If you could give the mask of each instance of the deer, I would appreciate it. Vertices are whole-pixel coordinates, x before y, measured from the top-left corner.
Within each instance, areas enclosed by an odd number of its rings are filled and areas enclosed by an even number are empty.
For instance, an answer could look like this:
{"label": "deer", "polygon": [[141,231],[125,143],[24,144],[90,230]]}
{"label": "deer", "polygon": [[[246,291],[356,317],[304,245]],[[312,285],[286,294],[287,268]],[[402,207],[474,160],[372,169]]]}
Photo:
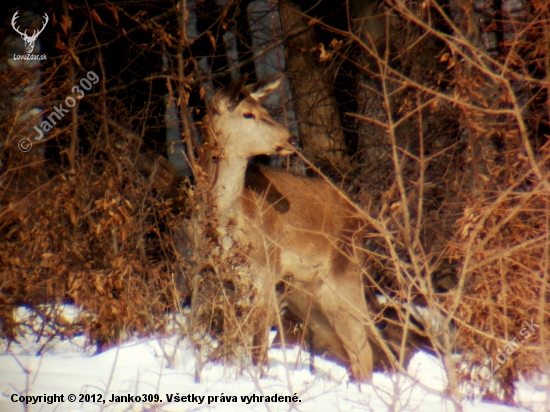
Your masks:
{"label": "deer", "polygon": [[255,291],[255,304],[252,319],[254,332],[252,356],[255,364],[267,365],[268,336],[276,309],[276,287],[283,281],[292,291],[287,297],[289,306],[306,325],[322,325],[322,347],[346,360],[352,379],[359,382],[371,381],[373,368],[373,355],[364,316],[367,312],[360,267],[355,263],[356,235],[364,225],[346,196],[325,180],[295,176],[285,171],[267,167],[249,166],[249,160],[256,155],[287,155],[295,152],[296,138],[286,128],[274,120],[263,106],[264,101],[280,86],[282,75],[277,75],[244,88],[245,78],[238,79],[218,91],[210,101],[209,113],[203,125],[203,139],[208,143],[204,148],[216,146],[216,155],[211,156],[207,172],[212,181],[212,196],[215,207],[217,236],[223,254],[228,254],[236,243],[250,245],[247,259],[248,271],[252,277]]}

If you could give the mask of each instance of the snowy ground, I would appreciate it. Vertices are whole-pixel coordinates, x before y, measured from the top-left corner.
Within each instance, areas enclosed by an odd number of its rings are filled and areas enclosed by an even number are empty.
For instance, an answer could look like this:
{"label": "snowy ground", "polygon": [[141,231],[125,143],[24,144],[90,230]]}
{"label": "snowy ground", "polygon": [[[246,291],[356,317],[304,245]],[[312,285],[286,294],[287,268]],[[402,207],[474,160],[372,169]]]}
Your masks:
{"label": "snowy ground", "polygon": [[[409,365],[409,371],[420,383],[398,374],[375,374],[372,385],[350,383],[343,368],[322,359],[316,359],[316,375],[310,373],[306,356],[297,349],[270,350],[270,366],[267,378],[260,378],[253,368],[240,368],[209,363],[203,367],[200,383],[194,383],[195,364],[189,346],[174,335],[170,337],[132,341],[95,356],[83,350],[84,338],[47,344],[48,350],[41,356],[35,355],[45,344],[21,338],[21,345],[8,345],[0,340],[0,411],[178,411],[211,410],[236,411],[287,411],[293,408],[286,402],[259,401],[250,396],[296,396],[295,410],[304,411],[454,411],[454,402],[439,396],[445,385],[445,376],[438,359],[419,352]],[[462,403],[465,411],[510,411],[521,410],[546,411],[549,404],[547,398],[550,394],[547,379],[543,384],[535,385],[522,382],[517,385],[518,399],[526,409],[516,409],[497,405],[466,401]],[[43,401],[27,405],[19,401],[21,396],[55,395],[64,395],[64,401],[50,404]],[[144,402],[117,402],[116,396],[148,395],[151,399]],[[175,396],[185,397],[195,395],[184,402],[174,402]],[[72,394],[76,395],[76,401],[70,402],[67,397]],[[172,358],[172,366],[167,365]]]}

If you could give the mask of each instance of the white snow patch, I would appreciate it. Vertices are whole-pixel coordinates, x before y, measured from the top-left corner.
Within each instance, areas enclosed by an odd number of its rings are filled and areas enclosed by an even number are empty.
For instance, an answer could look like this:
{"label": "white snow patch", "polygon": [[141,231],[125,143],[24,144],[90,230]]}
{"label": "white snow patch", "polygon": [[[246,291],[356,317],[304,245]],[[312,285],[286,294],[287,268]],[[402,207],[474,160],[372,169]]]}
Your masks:
{"label": "white snow patch", "polygon": [[[418,412],[455,411],[453,401],[442,396],[446,383],[446,375],[439,360],[423,352],[418,353],[411,361],[408,371],[414,380],[401,374],[375,373],[372,385],[350,383],[345,368],[321,358],[315,358],[316,374],[310,374],[307,354],[297,348],[269,350],[270,367],[264,379],[253,366],[238,366],[208,363],[201,370],[201,383],[195,383],[195,362],[187,341],[179,339],[176,330],[170,336],[154,339],[133,340],[95,356],[90,353],[92,349],[84,350],[84,337],[48,343],[48,348],[40,357],[35,354],[44,347],[45,342],[35,342],[31,335],[18,337],[20,344],[0,341],[0,412],[21,411],[190,411],[200,410],[241,411],[288,411],[293,408],[288,402],[250,402],[241,397],[268,395],[297,396],[299,400],[294,407],[300,411],[413,411]],[[531,411],[542,412],[547,410],[550,394],[548,376],[544,375],[528,382],[522,379],[516,384],[518,400]],[[464,411],[493,411],[497,412],[526,410],[492,404],[464,401]],[[21,396],[54,395],[64,395],[64,402],[49,404],[42,401],[28,407],[17,400]],[[160,402],[111,402],[112,396],[158,395]],[[181,396],[188,395],[204,397],[202,402],[168,402],[168,394]],[[71,306],[65,308],[67,320],[78,319],[78,312]],[[96,401],[80,402],[79,397],[96,395]],[[18,317],[30,316],[22,309],[16,313]],[[76,395],[76,401],[72,403],[67,400],[70,393]],[[236,397],[237,401],[226,402],[227,396]],[[170,356],[172,367],[168,366]]]}

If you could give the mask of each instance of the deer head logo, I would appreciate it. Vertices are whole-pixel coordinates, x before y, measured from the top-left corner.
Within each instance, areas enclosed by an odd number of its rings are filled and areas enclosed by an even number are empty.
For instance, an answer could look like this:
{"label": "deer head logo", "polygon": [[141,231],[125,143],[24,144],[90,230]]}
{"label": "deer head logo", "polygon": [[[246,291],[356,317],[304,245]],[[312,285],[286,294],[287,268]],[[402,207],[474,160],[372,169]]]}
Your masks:
{"label": "deer head logo", "polygon": [[19,34],[20,34],[25,43],[25,47],[28,54],[32,53],[33,49],[34,49],[35,43],[39,35],[44,29],[48,23],[49,19],[48,15],[45,13],[43,17],[44,20],[42,28],[39,30],[35,30],[31,37],[26,34],[27,29],[23,32],[20,31],[19,27],[16,27],[16,21],[19,17],[18,15],[18,11],[16,11],[13,16],[11,21],[13,29]]}

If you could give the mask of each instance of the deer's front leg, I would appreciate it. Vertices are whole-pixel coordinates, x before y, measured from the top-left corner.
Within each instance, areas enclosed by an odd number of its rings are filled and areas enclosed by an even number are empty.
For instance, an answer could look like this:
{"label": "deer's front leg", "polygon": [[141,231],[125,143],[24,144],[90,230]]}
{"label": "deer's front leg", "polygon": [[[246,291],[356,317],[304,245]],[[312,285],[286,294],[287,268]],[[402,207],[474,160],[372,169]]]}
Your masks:
{"label": "deer's front leg", "polygon": [[268,358],[269,338],[269,334],[277,313],[277,301],[275,295],[275,278],[268,269],[258,265],[251,264],[251,273],[254,277],[253,282],[255,289],[255,293],[251,315],[251,320],[253,329],[253,345],[251,353],[254,364],[261,367],[269,365]]}

